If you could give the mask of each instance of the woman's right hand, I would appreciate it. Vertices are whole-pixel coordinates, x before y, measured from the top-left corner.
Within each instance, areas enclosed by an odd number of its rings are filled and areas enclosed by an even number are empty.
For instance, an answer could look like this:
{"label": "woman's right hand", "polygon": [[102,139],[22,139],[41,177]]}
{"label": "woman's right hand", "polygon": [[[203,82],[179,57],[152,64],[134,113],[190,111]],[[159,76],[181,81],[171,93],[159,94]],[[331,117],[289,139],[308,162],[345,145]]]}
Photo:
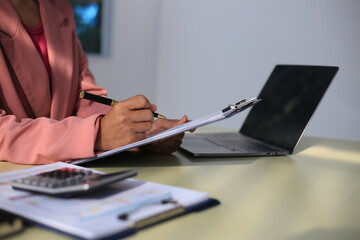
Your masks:
{"label": "woman's right hand", "polygon": [[153,113],[156,109],[156,106],[150,103],[146,97],[142,95],[137,95],[123,101],[120,101],[113,106],[107,114],[100,118],[100,125],[95,144],[95,151],[104,151],[120,147],[146,138],[146,132],[151,129],[153,120]]}

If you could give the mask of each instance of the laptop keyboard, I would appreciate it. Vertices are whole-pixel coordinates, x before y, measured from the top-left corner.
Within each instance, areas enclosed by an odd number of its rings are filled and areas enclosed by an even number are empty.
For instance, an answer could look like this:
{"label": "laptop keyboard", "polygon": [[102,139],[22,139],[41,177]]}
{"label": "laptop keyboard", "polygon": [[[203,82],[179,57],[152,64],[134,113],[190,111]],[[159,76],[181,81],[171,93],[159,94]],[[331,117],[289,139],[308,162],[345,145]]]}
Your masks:
{"label": "laptop keyboard", "polygon": [[205,134],[201,135],[201,137],[210,142],[217,145],[225,148],[231,151],[255,151],[253,150],[262,151],[276,150],[278,149],[269,145],[256,140],[250,138],[238,133],[230,132],[229,133],[209,134]]}

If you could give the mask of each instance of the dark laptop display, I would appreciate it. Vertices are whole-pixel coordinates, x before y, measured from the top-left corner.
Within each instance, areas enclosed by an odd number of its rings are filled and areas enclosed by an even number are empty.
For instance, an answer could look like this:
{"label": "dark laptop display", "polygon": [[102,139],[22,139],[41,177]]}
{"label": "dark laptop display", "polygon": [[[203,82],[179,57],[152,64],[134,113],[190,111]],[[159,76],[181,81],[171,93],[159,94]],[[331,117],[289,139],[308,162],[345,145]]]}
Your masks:
{"label": "dark laptop display", "polygon": [[262,101],[253,106],[245,120],[239,132],[233,133],[191,134],[186,134],[180,149],[194,156],[233,156],[278,155],[291,154],[301,137],[307,125],[334,77],[338,71],[338,67],[324,66],[282,65],[277,65],[274,69],[260,93],[258,97]]}

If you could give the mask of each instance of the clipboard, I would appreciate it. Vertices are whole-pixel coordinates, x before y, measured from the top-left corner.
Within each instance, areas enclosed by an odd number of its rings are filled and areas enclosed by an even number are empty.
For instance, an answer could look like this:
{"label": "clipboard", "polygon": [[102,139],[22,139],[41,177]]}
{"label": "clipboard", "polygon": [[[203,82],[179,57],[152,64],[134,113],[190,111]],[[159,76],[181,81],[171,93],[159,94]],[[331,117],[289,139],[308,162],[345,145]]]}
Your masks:
{"label": "clipboard", "polygon": [[159,133],[142,140],[114,149],[100,153],[93,157],[75,160],[70,163],[74,164],[80,164],[92,161],[109,156],[128,150],[132,148],[138,147],[163,139],[197,128],[219,121],[229,118],[239,113],[261,101],[262,100],[255,97],[248,100],[244,99],[234,104],[231,104],[221,110],[197,119],[172,128]]}
{"label": "clipboard", "polygon": [[[207,193],[179,187],[151,182],[145,182],[132,179],[127,179],[114,184],[108,189],[82,197],[72,198],[58,198],[12,189],[10,181],[21,177],[33,175],[42,172],[67,167],[83,169],[87,168],[61,162],[57,163],[34,167],[33,168],[0,174],[0,208],[21,218],[25,221],[80,239],[97,239],[120,238],[134,234],[143,229],[154,225],[189,213],[198,212],[220,204],[218,200],[209,197]],[[100,222],[105,224],[98,224]]]}

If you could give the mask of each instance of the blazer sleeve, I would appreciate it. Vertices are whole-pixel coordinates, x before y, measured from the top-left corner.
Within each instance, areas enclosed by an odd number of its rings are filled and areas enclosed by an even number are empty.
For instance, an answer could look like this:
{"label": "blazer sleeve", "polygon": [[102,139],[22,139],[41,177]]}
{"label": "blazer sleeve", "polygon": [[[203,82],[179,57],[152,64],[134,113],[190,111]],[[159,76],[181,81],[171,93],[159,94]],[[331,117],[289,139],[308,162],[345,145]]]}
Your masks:
{"label": "blazer sleeve", "polygon": [[69,117],[59,121],[43,117],[34,119],[26,118],[19,121],[15,119],[15,115],[6,115],[6,111],[0,110],[0,160],[4,160],[15,163],[22,164],[43,164],[52,163],[58,161],[65,161],[82,158],[90,157],[94,156],[94,142],[96,138],[98,127],[99,115],[95,114],[86,118],[74,117]]}

